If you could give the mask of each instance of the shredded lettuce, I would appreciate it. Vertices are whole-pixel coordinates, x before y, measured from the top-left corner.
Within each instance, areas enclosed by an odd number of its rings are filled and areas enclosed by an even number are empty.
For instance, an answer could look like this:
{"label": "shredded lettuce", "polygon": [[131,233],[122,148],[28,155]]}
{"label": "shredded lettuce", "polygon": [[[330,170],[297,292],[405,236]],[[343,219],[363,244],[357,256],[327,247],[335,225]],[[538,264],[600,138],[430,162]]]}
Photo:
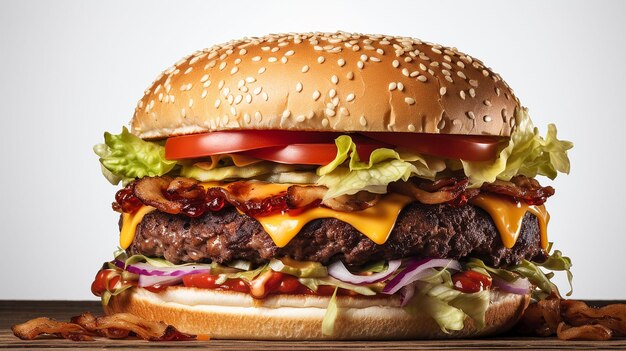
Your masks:
{"label": "shredded lettuce", "polygon": [[495,161],[474,162],[462,161],[464,172],[470,179],[470,183],[475,186],[479,185],[485,182],[492,182],[497,179],[509,180],[514,176],[519,174],[531,177],[542,175],[554,179],[558,172],[569,173],[570,163],[566,152],[574,146],[570,141],[558,140],[556,126],[552,124],[548,125],[548,131],[545,139],[540,136],[538,128],[534,127],[526,108],[517,109],[515,116],[517,127],[513,132],[507,145],[500,152]]}
{"label": "shredded lettuce", "polygon": [[348,290],[353,291],[361,295],[368,296],[372,296],[377,294],[372,288],[372,286],[362,285],[357,285],[341,281],[329,276],[322,278],[299,278],[298,281],[303,285],[310,289],[310,290],[317,291],[319,285],[328,285]]}
{"label": "shredded lettuce", "polygon": [[336,296],[338,288],[335,289],[329,301],[322,323],[322,334],[328,336],[333,336],[335,327],[335,322],[337,318],[339,313],[338,308],[336,301]]}
{"label": "shredded lettuce", "polygon": [[[520,264],[504,269],[500,269],[487,266],[482,260],[471,257],[465,266],[470,269],[479,268],[486,270],[490,274],[509,282],[513,282],[521,276],[526,278],[540,290],[533,295],[540,298],[550,295],[554,293],[559,294],[558,288],[550,281],[554,273],[545,273],[539,268],[542,267],[551,271],[566,271],[570,289],[566,295],[570,296],[573,291],[572,283],[573,275],[571,272],[572,263],[570,258],[563,256],[560,251],[556,250],[543,262],[532,262],[524,259]],[[551,244],[547,251],[550,252]]]}
{"label": "shredded lettuce", "polygon": [[131,180],[147,176],[161,176],[171,171],[176,166],[176,161],[166,160],[164,147],[155,142],[145,141],[129,132],[124,126],[121,133],[116,135],[106,132],[104,135],[105,143],[96,145],[93,150],[100,158],[103,174],[111,183],[115,185],[122,181],[126,183]]}

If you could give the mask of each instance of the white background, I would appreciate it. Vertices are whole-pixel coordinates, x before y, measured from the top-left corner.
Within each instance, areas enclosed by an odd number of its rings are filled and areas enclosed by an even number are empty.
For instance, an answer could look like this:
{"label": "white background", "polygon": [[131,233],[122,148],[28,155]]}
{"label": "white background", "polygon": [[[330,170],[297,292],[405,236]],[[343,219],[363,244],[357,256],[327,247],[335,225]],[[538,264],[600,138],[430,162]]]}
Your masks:
{"label": "white background", "polygon": [[626,298],[626,283],[624,279],[626,182],[624,161],[626,118],[624,111],[626,71],[625,23],[626,2],[592,1],[367,1],[351,2],[329,1],[235,1],[0,1],[0,258],[1,262],[0,299],[94,299],[88,288],[101,263],[109,259],[118,242],[117,215],[109,208],[116,190],[100,175],[99,164],[91,149],[106,130],[116,132],[131,118],[135,104],[156,75],[183,56],[196,50],[239,37],[290,31],[338,30],[411,36],[456,47],[486,62],[504,77],[530,112],[536,125],[545,133],[545,124],[556,122],[560,137],[576,142],[571,155],[572,175],[559,177],[554,183],[558,193],[547,202],[552,218],[549,230],[550,239],[574,261],[575,298]]}

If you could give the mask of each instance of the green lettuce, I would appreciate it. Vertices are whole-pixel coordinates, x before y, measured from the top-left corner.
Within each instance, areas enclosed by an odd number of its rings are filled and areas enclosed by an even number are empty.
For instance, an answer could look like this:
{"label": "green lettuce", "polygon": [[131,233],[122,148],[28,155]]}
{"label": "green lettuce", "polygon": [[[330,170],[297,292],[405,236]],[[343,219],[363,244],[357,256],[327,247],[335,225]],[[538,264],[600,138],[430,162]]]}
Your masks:
{"label": "green lettuce", "polygon": [[329,301],[322,323],[322,335],[333,336],[335,327],[335,322],[338,316],[339,310],[336,301],[336,296],[338,288],[335,289]]}
{"label": "green lettuce", "polygon": [[337,151],[335,159],[325,166],[318,168],[317,173],[320,177],[316,184],[328,187],[325,199],[333,198],[343,195],[351,195],[363,190],[375,193],[386,193],[388,184],[395,181],[402,180],[406,181],[411,175],[418,175],[425,178],[434,178],[438,170],[431,169],[425,158],[415,154],[406,154],[401,156],[397,151],[385,148],[380,148],[373,151],[367,163],[360,161],[356,146],[351,137],[347,135],[342,135],[335,140]]}
{"label": "green lettuce", "polygon": [[96,145],[93,150],[100,158],[103,174],[111,183],[115,185],[122,181],[125,183],[137,178],[148,176],[160,176],[172,171],[177,161],[165,160],[165,148],[156,142],[145,141],[129,132],[124,126],[121,133],[116,135],[106,132],[104,135],[105,143]]}
{"label": "green lettuce", "polygon": [[497,179],[509,180],[514,176],[519,174],[531,177],[542,175],[554,179],[558,172],[569,173],[570,163],[566,152],[574,146],[570,141],[558,140],[556,126],[552,124],[548,125],[548,131],[545,139],[540,136],[538,128],[534,127],[526,108],[516,110],[515,118],[517,125],[511,136],[509,142],[500,152],[495,161],[474,162],[462,161],[464,172],[469,178],[472,185],[477,186],[485,182],[492,182]]}

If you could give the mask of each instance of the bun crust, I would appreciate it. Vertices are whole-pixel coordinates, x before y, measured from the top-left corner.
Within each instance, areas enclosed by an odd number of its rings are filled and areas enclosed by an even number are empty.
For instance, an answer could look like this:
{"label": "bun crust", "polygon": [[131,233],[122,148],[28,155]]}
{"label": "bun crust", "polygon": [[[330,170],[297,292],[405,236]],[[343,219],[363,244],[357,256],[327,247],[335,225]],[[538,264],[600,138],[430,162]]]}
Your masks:
{"label": "bun crust", "polygon": [[255,130],[348,131],[405,132],[509,136],[514,125],[514,112],[520,103],[505,82],[481,62],[455,49],[410,38],[337,32],[333,33],[301,33],[281,34],[237,40],[192,53],[162,73],[147,90],[137,106],[131,125],[133,133],[146,140],[201,132],[239,129]]}
{"label": "bun crust", "polygon": [[271,296],[263,300],[255,300],[247,294],[234,292],[178,287],[168,289],[160,293],[153,293],[141,288],[134,288],[112,297],[105,309],[106,313],[128,312],[150,320],[161,321],[174,326],[180,331],[193,334],[205,334],[218,339],[256,339],[271,340],[302,339],[365,340],[437,338],[442,339],[492,335],[504,332],[513,326],[529,303],[529,296],[497,293],[492,292],[490,306],[486,314],[486,327],[478,331],[470,318],[466,319],[464,329],[447,334],[442,331],[432,318],[427,315],[410,316],[400,306],[397,298],[378,298],[336,297],[340,312],[335,325],[335,336],[326,336],[321,333],[321,325],[329,298],[314,296]]}

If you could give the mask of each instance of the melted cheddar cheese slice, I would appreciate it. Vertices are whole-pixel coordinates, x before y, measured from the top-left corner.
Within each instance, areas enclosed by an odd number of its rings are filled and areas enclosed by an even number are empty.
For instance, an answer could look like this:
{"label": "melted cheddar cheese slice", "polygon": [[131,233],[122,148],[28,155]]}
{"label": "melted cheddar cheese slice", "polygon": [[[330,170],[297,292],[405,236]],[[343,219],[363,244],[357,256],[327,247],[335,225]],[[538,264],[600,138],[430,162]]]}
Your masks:
{"label": "melted cheddar cheese slice", "polygon": [[536,216],[539,222],[540,232],[541,246],[545,251],[548,245],[547,230],[547,226],[550,217],[544,206],[528,205],[521,202],[513,202],[506,198],[492,195],[481,194],[469,200],[472,204],[485,210],[491,217],[494,222],[499,233],[504,246],[510,249],[514,246],[519,236],[523,219],[526,213],[529,212]]}
{"label": "melted cheddar cheese slice", "polygon": [[289,243],[304,226],[311,221],[322,218],[334,218],[340,220],[349,224],[369,238],[377,244],[384,244],[389,236],[395,224],[398,215],[405,206],[413,200],[409,197],[397,194],[388,194],[381,199],[376,205],[361,211],[351,212],[342,212],[323,207],[318,207],[305,211],[294,216],[284,213],[260,217],[256,218],[278,247],[283,247]]}

